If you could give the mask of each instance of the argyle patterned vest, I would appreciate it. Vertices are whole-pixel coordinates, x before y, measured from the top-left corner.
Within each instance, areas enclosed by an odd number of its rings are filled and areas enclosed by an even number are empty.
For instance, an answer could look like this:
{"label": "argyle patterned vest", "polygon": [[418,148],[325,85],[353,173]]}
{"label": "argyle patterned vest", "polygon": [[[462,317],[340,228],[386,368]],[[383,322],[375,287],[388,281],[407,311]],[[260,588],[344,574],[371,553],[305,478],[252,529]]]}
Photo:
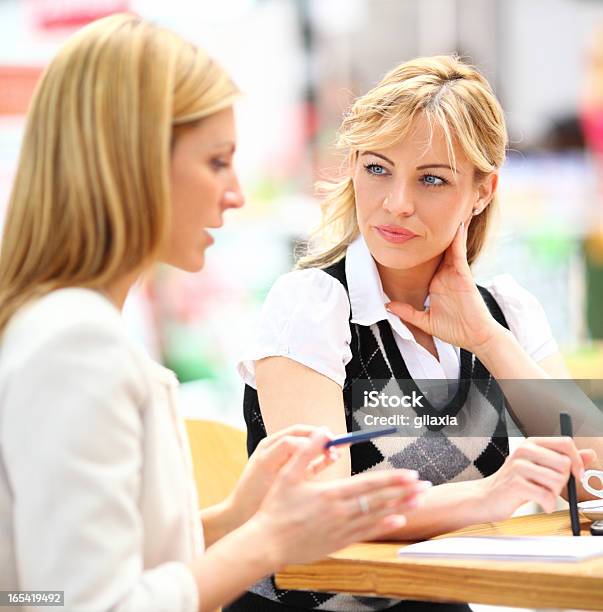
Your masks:
{"label": "argyle patterned vest", "polygon": [[[415,430],[412,437],[387,437],[353,445],[350,450],[353,474],[371,470],[402,468],[418,470],[421,479],[429,480],[434,484],[483,478],[496,472],[502,465],[509,452],[504,396],[498,384],[479,360],[468,351],[460,349],[460,381],[452,399],[443,406],[435,409],[430,403],[419,409],[405,408],[411,417],[427,418],[426,425]],[[360,382],[379,392],[410,395],[413,391],[423,394],[410,374],[398,348],[389,321],[383,320],[368,327],[350,322],[352,359],[347,365],[343,392],[347,429],[352,432],[365,428],[363,417],[367,412],[359,393],[353,393],[354,384]],[[283,604],[305,609],[317,609],[338,612],[356,612],[387,609],[397,604],[400,600],[304,591],[277,590],[273,578],[267,578],[250,589],[254,593]],[[244,396],[244,415],[248,429],[247,446],[250,455],[266,434],[256,390],[246,384]],[[465,418],[462,437],[451,435],[449,427],[431,424],[428,417],[457,416],[469,415],[469,419]],[[477,287],[494,319],[508,329],[506,319],[494,297],[484,287]],[[347,289],[344,258],[323,271],[340,282]]]}

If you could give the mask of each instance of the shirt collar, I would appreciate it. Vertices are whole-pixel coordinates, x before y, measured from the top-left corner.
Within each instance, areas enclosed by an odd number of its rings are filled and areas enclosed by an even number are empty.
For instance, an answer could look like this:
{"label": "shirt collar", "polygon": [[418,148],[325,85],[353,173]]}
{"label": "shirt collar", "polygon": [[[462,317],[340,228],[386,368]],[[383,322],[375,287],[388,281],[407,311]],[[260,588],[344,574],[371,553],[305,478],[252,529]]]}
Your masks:
{"label": "shirt collar", "polygon": [[[365,326],[373,325],[379,321],[385,320],[389,321],[393,328],[403,339],[415,341],[413,335],[404,323],[396,316],[388,312],[385,308],[385,303],[390,301],[383,289],[380,277],[374,260],[361,233],[348,247],[346,254],[345,270],[352,315],[350,322]],[[428,295],[425,305],[429,303]]]}

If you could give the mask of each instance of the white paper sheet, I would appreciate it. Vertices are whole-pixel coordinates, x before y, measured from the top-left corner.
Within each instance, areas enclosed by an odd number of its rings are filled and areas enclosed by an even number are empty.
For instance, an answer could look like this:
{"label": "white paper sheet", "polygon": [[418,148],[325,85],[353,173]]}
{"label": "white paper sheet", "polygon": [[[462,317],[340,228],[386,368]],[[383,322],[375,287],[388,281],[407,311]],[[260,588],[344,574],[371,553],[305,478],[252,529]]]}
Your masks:
{"label": "white paper sheet", "polygon": [[582,537],[564,536],[534,537],[522,536],[512,537],[457,537],[429,540],[410,545],[399,550],[398,554],[400,558],[409,557],[472,558],[498,560],[529,561],[547,561],[572,562],[603,555],[603,537]]}

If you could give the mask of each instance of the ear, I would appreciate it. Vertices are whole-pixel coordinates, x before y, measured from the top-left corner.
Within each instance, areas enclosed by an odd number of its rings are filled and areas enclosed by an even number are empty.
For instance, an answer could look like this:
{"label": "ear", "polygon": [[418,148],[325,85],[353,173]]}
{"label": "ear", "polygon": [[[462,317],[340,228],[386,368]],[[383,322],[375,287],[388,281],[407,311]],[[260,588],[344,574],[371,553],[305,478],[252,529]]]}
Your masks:
{"label": "ear", "polygon": [[492,172],[481,179],[477,187],[477,199],[474,205],[474,210],[478,211],[477,214],[486,208],[495,196],[498,184],[498,173]]}

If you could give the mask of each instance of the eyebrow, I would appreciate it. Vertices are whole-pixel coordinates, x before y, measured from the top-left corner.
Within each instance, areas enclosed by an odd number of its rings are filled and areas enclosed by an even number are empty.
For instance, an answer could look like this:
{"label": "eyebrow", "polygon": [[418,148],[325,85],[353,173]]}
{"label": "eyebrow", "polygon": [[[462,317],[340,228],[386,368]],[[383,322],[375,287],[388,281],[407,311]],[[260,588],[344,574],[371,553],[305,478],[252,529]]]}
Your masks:
{"label": "eyebrow", "polygon": [[462,173],[458,170],[456,170],[449,165],[447,164],[439,164],[435,163],[437,164],[427,164],[419,166],[415,169],[420,170],[434,168],[445,168],[450,170],[458,174]]}
{"label": "eyebrow", "polygon": [[211,150],[215,150],[227,147],[233,152],[236,150],[236,143],[232,141],[223,141],[225,142],[221,142],[210,145]]}
{"label": "eyebrow", "polygon": [[385,161],[389,163],[393,166],[395,166],[395,163],[384,155],[371,151],[363,151],[360,156],[371,155],[372,155],[384,160]]}
{"label": "eyebrow", "polygon": [[[446,168],[454,172],[456,171],[448,164],[435,163],[433,164],[424,164],[419,166],[415,169],[420,170],[434,168]],[[372,155],[384,160],[390,164],[395,167],[395,163],[390,159],[382,154],[371,151],[365,151],[361,153],[361,156]],[[457,175],[461,173],[460,171],[456,170]]]}

